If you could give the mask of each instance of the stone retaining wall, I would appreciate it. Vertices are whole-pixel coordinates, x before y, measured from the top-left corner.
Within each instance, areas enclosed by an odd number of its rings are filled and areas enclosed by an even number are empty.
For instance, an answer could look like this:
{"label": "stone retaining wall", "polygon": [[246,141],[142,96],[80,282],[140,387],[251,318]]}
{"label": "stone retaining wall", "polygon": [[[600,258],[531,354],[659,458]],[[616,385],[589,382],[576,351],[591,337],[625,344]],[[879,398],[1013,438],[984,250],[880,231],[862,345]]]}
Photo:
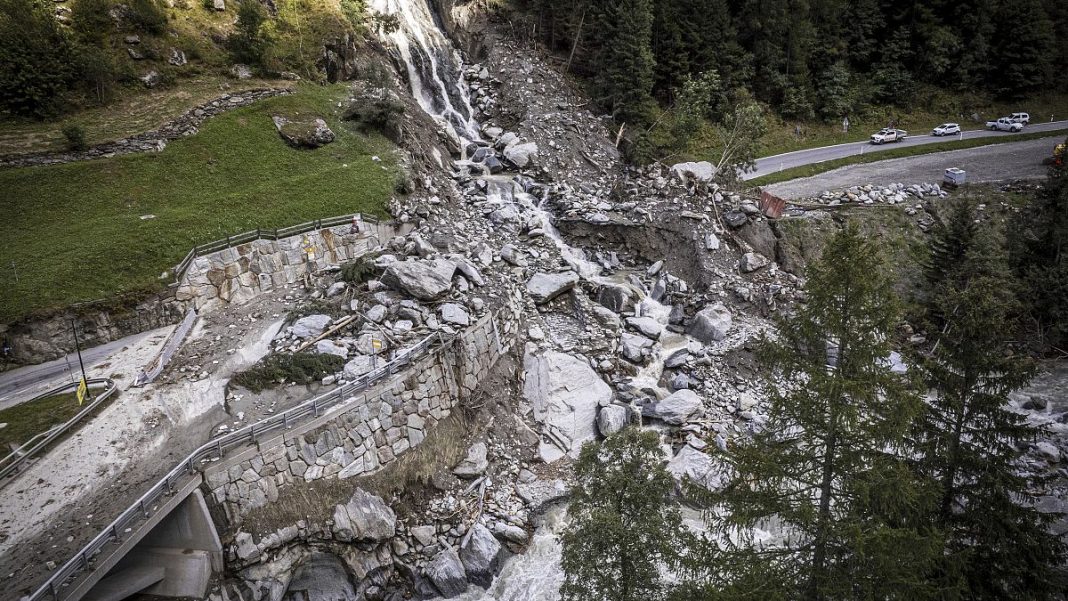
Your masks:
{"label": "stone retaining wall", "polygon": [[184,274],[175,292],[176,299],[181,302],[191,302],[198,311],[220,303],[242,302],[280,286],[295,283],[307,274],[351,260],[379,246],[382,240],[388,240],[406,228],[387,223],[373,223],[363,222],[360,234],[350,234],[350,225],[322,229],[278,240],[255,240],[196,258]]}
{"label": "stone retaining wall", "polygon": [[144,152],[159,152],[165,149],[167,142],[196,133],[200,124],[210,117],[241,107],[246,106],[266,98],[292,93],[289,88],[267,88],[228,94],[194,108],[157,129],[118,140],[97,145],[83,151],[61,152],[47,152],[0,157],[0,167],[21,167],[52,164],[58,164]]}
{"label": "stone retaining wall", "polygon": [[501,356],[505,354],[516,340],[519,327],[518,301],[511,301],[508,307],[484,316],[458,336],[450,346],[437,349],[388,381],[332,409],[325,415],[275,436],[206,470],[204,488],[220,531],[236,532],[246,514],[277,500],[280,489],[324,478],[348,478],[374,473],[411,448],[420,444],[433,426],[475,390]]}

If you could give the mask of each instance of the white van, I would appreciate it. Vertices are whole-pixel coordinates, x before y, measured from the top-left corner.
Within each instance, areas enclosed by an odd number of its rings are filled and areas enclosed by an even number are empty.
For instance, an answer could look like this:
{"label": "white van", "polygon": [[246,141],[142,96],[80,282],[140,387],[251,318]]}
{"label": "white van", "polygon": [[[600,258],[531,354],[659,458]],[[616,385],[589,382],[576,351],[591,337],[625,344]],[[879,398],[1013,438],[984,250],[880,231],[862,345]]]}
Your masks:
{"label": "white van", "polygon": [[1010,115],[1010,120],[1015,123],[1029,124],[1030,120],[1029,114],[1025,112],[1015,112]]}

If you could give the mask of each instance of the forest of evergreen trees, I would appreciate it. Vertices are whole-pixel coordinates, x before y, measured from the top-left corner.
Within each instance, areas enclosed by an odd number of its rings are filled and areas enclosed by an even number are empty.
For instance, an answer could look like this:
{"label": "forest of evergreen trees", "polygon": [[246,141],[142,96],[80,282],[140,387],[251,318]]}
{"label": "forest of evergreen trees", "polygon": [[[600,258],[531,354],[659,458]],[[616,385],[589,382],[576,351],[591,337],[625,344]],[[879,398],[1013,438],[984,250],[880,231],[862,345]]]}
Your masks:
{"label": "forest of evergreen trees", "polygon": [[743,89],[787,118],[837,120],[870,103],[907,106],[918,85],[938,86],[963,95],[1015,100],[1025,98],[1039,91],[1068,89],[1068,3],[1033,0],[906,0],[524,0],[537,34],[551,49],[567,58],[569,69],[590,79],[594,93],[619,121],[643,122],[653,101],[667,107],[686,80],[715,70],[725,92],[733,94]]}

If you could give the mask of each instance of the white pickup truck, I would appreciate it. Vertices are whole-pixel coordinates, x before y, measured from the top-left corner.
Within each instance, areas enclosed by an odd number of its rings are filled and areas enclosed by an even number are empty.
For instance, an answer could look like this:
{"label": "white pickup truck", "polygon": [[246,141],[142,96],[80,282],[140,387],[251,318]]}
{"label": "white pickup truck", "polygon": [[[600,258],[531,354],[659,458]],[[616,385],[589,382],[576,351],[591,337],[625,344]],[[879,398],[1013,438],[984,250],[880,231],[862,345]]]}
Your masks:
{"label": "white pickup truck", "polygon": [[1013,119],[1008,117],[1003,117],[995,121],[990,121],[986,122],[986,127],[993,131],[997,131],[1020,132],[1024,128],[1024,124],[1019,122],[1013,121]]}
{"label": "white pickup truck", "polygon": [[908,136],[907,131],[903,130],[889,128],[885,128],[870,136],[871,144],[882,144],[888,142],[899,142],[903,140]]}

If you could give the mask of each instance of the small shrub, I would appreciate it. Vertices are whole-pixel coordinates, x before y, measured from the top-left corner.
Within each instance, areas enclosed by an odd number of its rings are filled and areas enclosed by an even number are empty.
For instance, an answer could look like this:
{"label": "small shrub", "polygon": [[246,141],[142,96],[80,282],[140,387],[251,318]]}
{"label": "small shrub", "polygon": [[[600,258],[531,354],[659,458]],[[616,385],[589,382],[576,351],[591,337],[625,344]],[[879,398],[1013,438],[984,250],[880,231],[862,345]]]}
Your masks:
{"label": "small shrub", "polygon": [[273,44],[270,28],[267,26],[269,17],[266,10],[256,1],[247,1],[241,3],[238,13],[238,17],[234,32],[228,37],[227,44],[235,62],[261,67],[263,66],[265,56]]}
{"label": "small shrub", "polygon": [[230,382],[254,393],[273,388],[285,382],[294,382],[298,384],[305,385],[321,380],[324,376],[338,372],[345,365],[345,360],[337,355],[302,352],[269,355],[247,370],[234,375]]}
{"label": "small shrub", "polygon": [[380,270],[374,263],[377,253],[369,253],[352,261],[342,264],[340,274],[342,280],[353,285],[359,285],[365,283],[376,276]]}
{"label": "small shrub", "polygon": [[132,0],[129,5],[128,19],[133,27],[144,32],[156,35],[160,35],[165,32],[167,23],[167,15],[156,0]]}
{"label": "small shrub", "polygon": [[400,143],[402,132],[403,116],[406,108],[403,103],[389,95],[385,94],[377,98],[371,98],[365,97],[354,100],[346,110],[343,116],[344,120],[353,121],[358,129],[362,131],[376,131],[382,134],[395,143]]}
{"label": "small shrub", "polygon": [[67,144],[68,149],[74,151],[80,151],[88,149],[85,130],[82,126],[74,124],[67,124],[61,130]]}

